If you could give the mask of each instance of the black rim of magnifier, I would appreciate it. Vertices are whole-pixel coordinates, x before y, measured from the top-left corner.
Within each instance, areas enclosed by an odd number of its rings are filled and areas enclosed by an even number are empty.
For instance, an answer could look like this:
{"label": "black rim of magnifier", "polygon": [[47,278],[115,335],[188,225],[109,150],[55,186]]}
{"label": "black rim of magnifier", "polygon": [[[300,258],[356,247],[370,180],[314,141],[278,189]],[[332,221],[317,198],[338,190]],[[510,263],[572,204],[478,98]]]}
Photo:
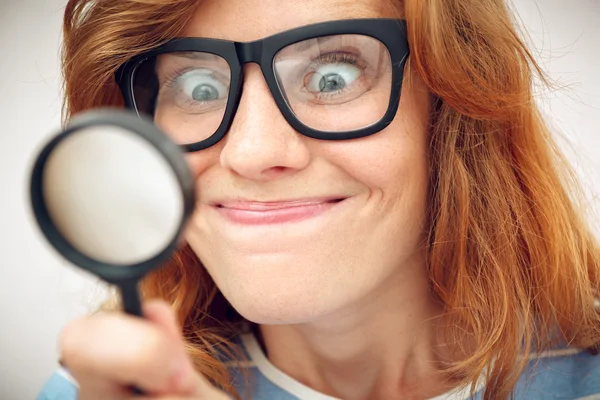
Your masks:
{"label": "black rim of magnifier", "polygon": [[[168,259],[172,252],[177,248],[178,240],[193,210],[195,202],[194,182],[186,162],[179,147],[168,139],[152,122],[133,113],[118,109],[103,109],[89,111],[74,118],[67,128],[51,140],[42,150],[36,160],[32,171],[30,192],[33,211],[41,230],[47,239],[56,250],[69,261],[78,266],[97,275],[110,283],[119,285],[122,289],[129,283],[134,283],[146,273],[155,268]],[[154,146],[172,168],[182,191],[183,203],[183,213],[179,228],[169,245],[160,253],[148,260],[135,264],[124,265],[101,262],[91,258],[82,253],[70,244],[56,227],[48,212],[43,195],[43,178],[44,168],[48,159],[54,148],[62,141],[85,128],[106,125],[119,127],[134,132]]]}

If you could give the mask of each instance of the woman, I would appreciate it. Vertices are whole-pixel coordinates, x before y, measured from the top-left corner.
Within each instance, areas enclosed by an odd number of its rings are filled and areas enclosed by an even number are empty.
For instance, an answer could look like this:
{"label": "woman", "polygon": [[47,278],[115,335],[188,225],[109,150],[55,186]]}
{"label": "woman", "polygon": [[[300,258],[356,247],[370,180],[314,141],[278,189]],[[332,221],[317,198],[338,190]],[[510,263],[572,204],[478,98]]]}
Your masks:
{"label": "woman", "polygon": [[532,79],[540,71],[519,36],[504,0],[335,0],[176,0],[70,0],[66,9],[64,59],[67,116],[98,106],[124,106],[153,117],[157,125],[186,148],[198,186],[198,205],[186,234],[186,245],[168,265],[144,281],[146,321],[115,313],[100,313],[69,324],[61,338],[63,370],[49,381],[40,398],[75,398],[77,381],[80,399],[122,399],[134,397],[130,387],[138,386],[151,398],[254,399],[436,399],[577,398],[600,394],[600,361],[593,350],[600,339],[600,318],[593,304],[599,286],[600,254],[577,202],[572,176],[556,148],[533,100]]}

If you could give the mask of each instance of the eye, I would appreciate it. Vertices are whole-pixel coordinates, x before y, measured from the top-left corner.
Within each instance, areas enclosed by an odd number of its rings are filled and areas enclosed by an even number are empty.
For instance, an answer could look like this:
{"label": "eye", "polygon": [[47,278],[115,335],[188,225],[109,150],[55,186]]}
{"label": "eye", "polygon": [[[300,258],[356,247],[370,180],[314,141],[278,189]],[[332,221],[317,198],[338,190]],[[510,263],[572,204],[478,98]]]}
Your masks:
{"label": "eye", "polygon": [[226,98],[228,94],[228,87],[215,77],[214,73],[210,70],[206,69],[196,69],[184,73],[177,78],[177,84],[183,92],[187,98],[197,102],[209,102]]}
{"label": "eye", "polygon": [[361,76],[362,70],[355,65],[347,63],[333,63],[320,66],[313,72],[306,77],[305,82],[305,86],[308,91],[315,94],[328,93],[335,93],[343,90],[349,86]]}

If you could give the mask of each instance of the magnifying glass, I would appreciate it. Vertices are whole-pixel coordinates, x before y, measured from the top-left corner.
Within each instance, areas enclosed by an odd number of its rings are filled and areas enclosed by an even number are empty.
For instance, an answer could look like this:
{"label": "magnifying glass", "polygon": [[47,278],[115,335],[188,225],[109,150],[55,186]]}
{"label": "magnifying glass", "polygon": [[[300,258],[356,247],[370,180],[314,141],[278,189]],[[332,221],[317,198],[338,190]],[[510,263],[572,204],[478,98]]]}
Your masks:
{"label": "magnifying glass", "polygon": [[92,273],[120,289],[124,310],[129,314],[142,316],[141,305],[137,286],[141,278],[151,270],[162,265],[178,246],[182,232],[192,213],[195,202],[194,181],[181,149],[156,127],[152,122],[127,111],[115,109],[102,109],[87,112],[75,117],[67,128],[51,139],[43,148],[35,161],[31,176],[30,193],[34,216],[42,232],[54,248],[71,263]]}

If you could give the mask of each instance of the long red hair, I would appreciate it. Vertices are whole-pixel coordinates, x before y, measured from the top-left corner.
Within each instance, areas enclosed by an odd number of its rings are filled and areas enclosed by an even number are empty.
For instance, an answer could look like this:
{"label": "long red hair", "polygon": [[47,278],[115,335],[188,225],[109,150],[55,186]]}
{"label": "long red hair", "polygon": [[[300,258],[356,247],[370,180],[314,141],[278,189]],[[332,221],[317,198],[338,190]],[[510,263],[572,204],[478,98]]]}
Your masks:
{"label": "long red hair", "polygon": [[[535,75],[544,77],[516,28],[514,16],[504,0],[408,0],[391,2],[408,22],[411,51],[410,68],[424,80],[434,98],[430,138],[431,175],[428,238],[428,264],[432,293],[446,306],[446,340],[458,344],[468,335],[476,350],[469,349],[467,357],[448,367],[448,373],[465,385],[473,384],[488,365],[484,399],[508,398],[533,348],[543,350],[559,341],[587,349],[600,342],[600,317],[593,304],[599,287],[600,252],[586,220],[575,176],[558,149],[535,103],[532,87]],[[65,10],[63,60],[65,99],[65,122],[75,113],[101,106],[123,106],[123,101],[112,76],[119,65],[129,58],[182,33],[200,1],[196,0],[70,0]],[[231,309],[194,253],[186,246],[162,269],[150,275],[142,285],[145,296],[166,298],[176,310],[197,369],[231,394],[237,396],[226,367],[216,356],[224,350],[232,332]]]}

